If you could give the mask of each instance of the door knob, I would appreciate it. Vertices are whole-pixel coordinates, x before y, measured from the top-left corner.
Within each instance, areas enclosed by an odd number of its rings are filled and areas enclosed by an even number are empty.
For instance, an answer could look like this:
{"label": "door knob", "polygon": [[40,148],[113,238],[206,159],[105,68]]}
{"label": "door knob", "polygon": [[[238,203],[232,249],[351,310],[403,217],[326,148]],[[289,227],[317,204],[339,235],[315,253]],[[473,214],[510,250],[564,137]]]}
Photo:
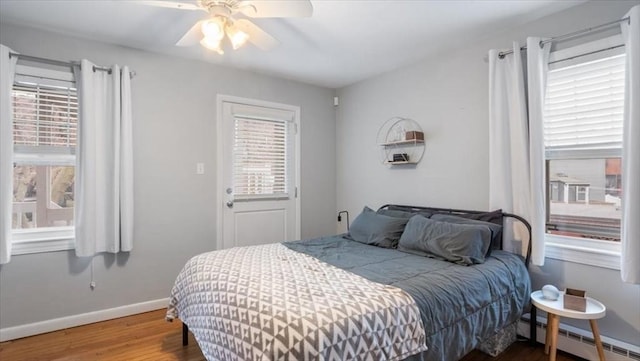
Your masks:
{"label": "door knob", "polygon": [[234,203],[233,201],[227,201],[226,203],[227,207],[232,208]]}

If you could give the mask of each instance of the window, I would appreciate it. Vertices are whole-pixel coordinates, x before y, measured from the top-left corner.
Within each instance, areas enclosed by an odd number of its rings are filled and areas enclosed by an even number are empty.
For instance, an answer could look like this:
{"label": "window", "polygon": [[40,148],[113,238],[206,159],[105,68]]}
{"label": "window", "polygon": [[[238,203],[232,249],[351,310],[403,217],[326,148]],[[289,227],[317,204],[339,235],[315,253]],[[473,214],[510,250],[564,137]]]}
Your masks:
{"label": "window", "polygon": [[625,68],[625,56],[621,38],[617,36],[559,52],[551,57],[544,113],[544,133],[547,183],[547,242],[582,248],[590,248],[611,253],[619,248],[621,211],[621,199],[624,194],[624,186],[621,182],[621,158],[623,127]]}
{"label": "window", "polygon": [[288,198],[288,176],[289,160],[288,151],[290,124],[287,120],[263,119],[245,116],[235,115],[234,122],[233,179],[235,198],[240,199],[273,198]]}
{"label": "window", "polygon": [[77,129],[78,101],[72,73],[18,65],[16,72],[16,77],[12,91],[14,160],[12,225],[14,237],[14,254],[73,248],[73,214],[75,167],[75,148],[77,141]]}

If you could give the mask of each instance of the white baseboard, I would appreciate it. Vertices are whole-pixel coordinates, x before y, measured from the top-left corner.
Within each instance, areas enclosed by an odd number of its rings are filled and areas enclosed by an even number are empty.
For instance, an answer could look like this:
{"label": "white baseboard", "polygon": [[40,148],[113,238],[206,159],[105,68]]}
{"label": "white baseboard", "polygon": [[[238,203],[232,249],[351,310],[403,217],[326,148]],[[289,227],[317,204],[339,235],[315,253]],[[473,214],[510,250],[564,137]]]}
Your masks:
{"label": "white baseboard", "polygon": [[80,314],[17,326],[9,327],[0,329],[0,342],[26,337],[59,330],[88,324],[113,319],[151,311],[159,309],[166,308],[169,302],[169,298],[164,298],[108,309]]}
{"label": "white baseboard", "polygon": [[[558,342],[557,349],[564,351],[587,360],[599,360],[598,354],[593,340],[593,336],[590,330],[585,330],[561,323],[559,327]],[[606,360],[611,361],[640,361],[640,347],[601,335]],[[546,335],[546,318],[542,317],[537,317],[537,342],[544,344]],[[517,334],[529,338],[529,322],[527,314],[527,319],[524,318],[519,321]]]}

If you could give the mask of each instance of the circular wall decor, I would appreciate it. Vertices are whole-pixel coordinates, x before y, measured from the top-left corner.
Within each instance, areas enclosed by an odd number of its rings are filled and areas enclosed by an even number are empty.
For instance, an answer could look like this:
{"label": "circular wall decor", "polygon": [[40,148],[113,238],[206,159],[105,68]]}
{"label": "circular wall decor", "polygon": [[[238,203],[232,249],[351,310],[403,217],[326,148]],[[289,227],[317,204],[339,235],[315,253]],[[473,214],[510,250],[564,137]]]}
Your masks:
{"label": "circular wall decor", "polygon": [[380,153],[381,163],[389,165],[418,164],[422,158],[425,149],[424,134],[421,127],[415,120],[401,117],[394,117],[387,120],[380,128],[377,135],[377,143],[380,148]]}

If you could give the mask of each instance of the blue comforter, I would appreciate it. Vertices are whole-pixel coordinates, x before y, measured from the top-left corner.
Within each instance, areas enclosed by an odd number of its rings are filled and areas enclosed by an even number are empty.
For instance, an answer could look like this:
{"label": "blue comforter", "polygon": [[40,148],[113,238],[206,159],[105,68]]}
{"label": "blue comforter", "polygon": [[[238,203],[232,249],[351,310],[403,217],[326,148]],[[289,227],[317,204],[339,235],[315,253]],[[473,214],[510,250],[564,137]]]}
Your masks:
{"label": "blue comforter", "polygon": [[412,296],[419,307],[427,338],[428,351],[416,359],[432,361],[449,361],[458,360],[473,349],[484,339],[491,336],[498,330],[517,321],[528,303],[531,290],[530,278],[522,260],[519,256],[503,251],[493,251],[483,264],[466,266],[410,254],[395,250],[366,245],[337,236],[282,243],[293,250],[304,253],[378,283],[392,285],[404,290]]}

